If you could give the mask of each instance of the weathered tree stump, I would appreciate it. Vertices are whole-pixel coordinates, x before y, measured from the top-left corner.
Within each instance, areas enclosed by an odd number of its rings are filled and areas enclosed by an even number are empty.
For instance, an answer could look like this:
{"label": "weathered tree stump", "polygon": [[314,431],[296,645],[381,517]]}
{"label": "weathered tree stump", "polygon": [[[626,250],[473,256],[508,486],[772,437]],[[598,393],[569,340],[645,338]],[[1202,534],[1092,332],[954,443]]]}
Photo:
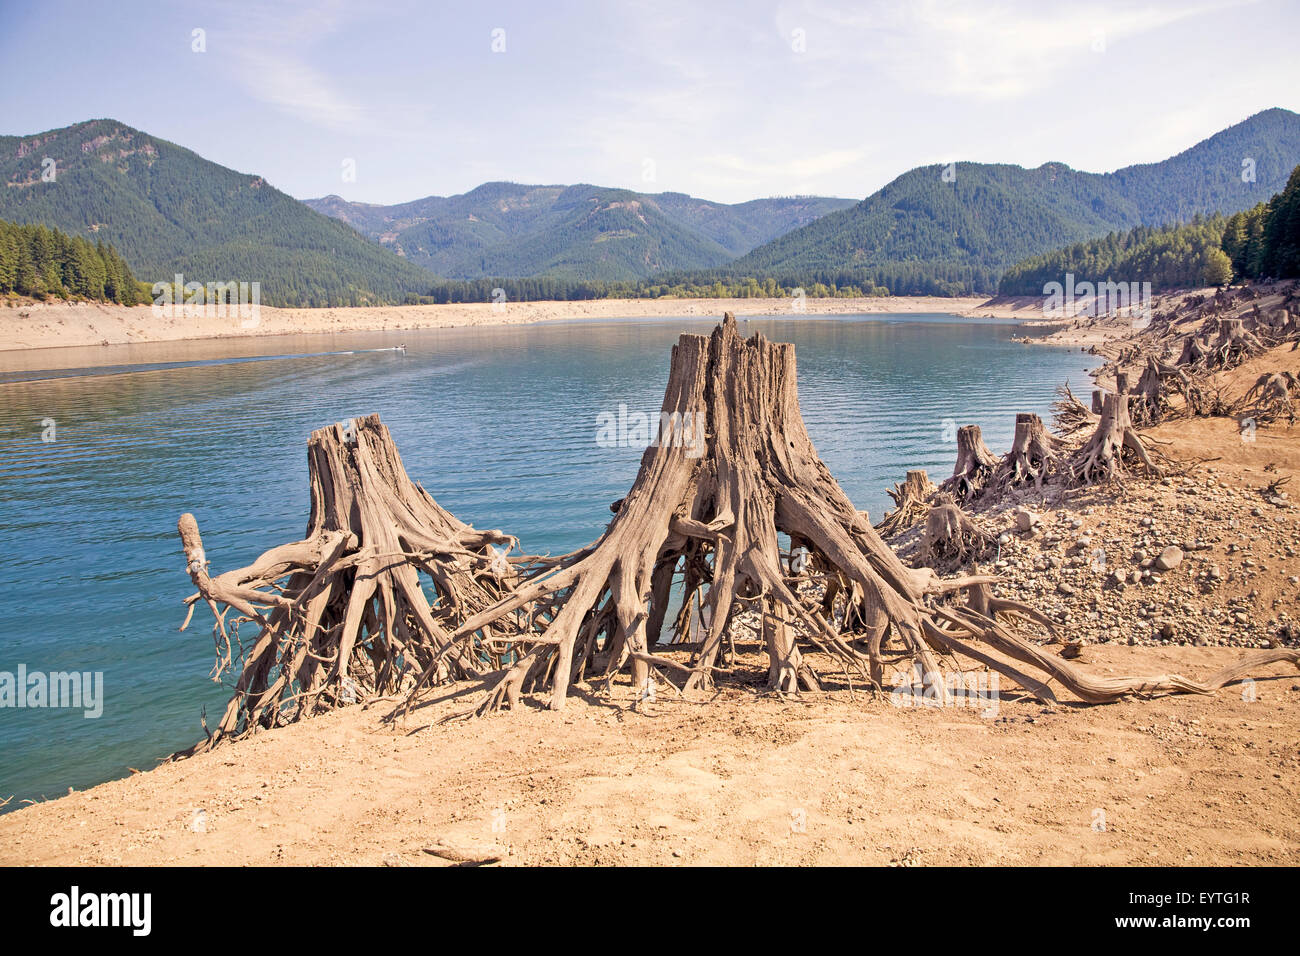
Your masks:
{"label": "weathered tree stump", "polygon": [[1208,349],[1204,361],[1207,367],[1213,369],[1227,369],[1235,367],[1249,358],[1266,350],[1267,346],[1251,332],[1244,328],[1242,319],[1220,319],[1218,336]]}
{"label": "weathered tree stump", "polygon": [[1039,415],[1030,413],[1018,413],[1016,419],[1016,424],[1012,448],[997,466],[993,480],[1004,486],[1019,486],[1031,481],[1040,488],[1044,478],[1057,460],[1060,441],[1049,432]]}
{"label": "weathered tree stump", "polygon": [[[605,628],[608,678],[630,665],[634,695],[642,697],[655,669],[672,668],[686,675],[682,693],[712,687],[727,630],[737,609],[763,608],[763,637],[770,685],[780,692],[823,685],[829,673],[817,674],[806,657],[817,651],[851,683],[855,674],[881,688],[884,641],[895,640],[943,701],[946,697],[936,649],[963,656],[999,670],[1045,700],[1054,695],[1045,682],[1024,673],[1019,664],[1041,669],[1082,699],[1098,703],[1140,693],[1207,692],[1213,687],[1177,677],[1095,678],[1020,636],[1007,620],[1049,622],[1027,606],[987,594],[987,575],[942,579],[930,568],[906,568],[848,499],[813,449],[798,408],[794,348],[756,335],[744,341],[730,312],[709,337],[685,334],[673,349],[662,420],[689,424],[705,441],[701,451],[673,427],[645,452],[637,478],[607,530],[599,539],[467,620],[448,637],[453,642],[470,641],[497,622],[524,614],[537,623],[532,633],[510,637],[523,651],[516,664],[497,673],[479,714],[520,704],[525,680],[534,669],[544,676],[551,708],[563,708],[574,677],[574,651],[597,628]],[[701,588],[709,622],[693,663],[685,666],[653,651],[648,638],[649,621],[661,620],[670,589],[663,584],[677,567],[704,554],[682,600],[685,606]],[[810,552],[810,564],[836,585],[845,602],[840,624],[800,598],[783,572],[778,535],[783,532]],[[1300,652],[1278,649],[1250,659],[1242,668],[1300,658]],[[400,713],[420,698],[430,673],[425,672]],[[550,612],[544,619],[529,612],[540,605]],[[1243,670],[1215,676],[1221,684]],[[952,603],[963,592],[968,603]]]}
{"label": "weathered tree stump", "polygon": [[1243,405],[1253,406],[1251,417],[1257,420],[1271,421],[1283,415],[1287,417],[1289,424],[1295,424],[1296,416],[1292,398],[1292,389],[1300,395],[1300,377],[1289,371],[1285,370],[1280,372],[1262,374],[1243,398]]}
{"label": "weathered tree stump", "polygon": [[957,447],[957,457],[952,476],[940,485],[941,489],[950,493],[958,503],[968,503],[980,494],[997,466],[997,459],[983,441],[980,426],[972,424],[960,427],[956,433]]}
{"label": "weathered tree stump", "polygon": [[[235,665],[241,667],[234,693],[210,738],[195,749],[205,749],[223,739],[294,720],[320,710],[400,692],[404,671],[427,668],[446,676],[474,676],[498,664],[513,648],[495,640],[518,631],[517,622],[501,621],[499,633],[484,631],[475,643],[453,643],[448,635],[470,615],[492,604],[511,588],[521,572],[505,557],[516,541],[499,531],[479,531],[459,521],[408,477],[388,430],[372,415],[345,426],[333,425],[314,432],[308,444],[310,515],[305,539],[269,550],[250,566],[211,577],[196,519],[187,512],[177,522],[189,573],[199,592],[189,598],[185,629],[199,600],[212,609],[218,653],[214,679]],[[238,645],[240,625],[251,623],[258,630],[250,646]],[[428,597],[421,575],[426,575],[435,598]]]}
{"label": "weathered tree stump", "polygon": [[926,470],[908,470],[903,483],[886,490],[896,504],[896,509],[888,514],[876,527],[881,536],[888,539],[908,530],[924,519],[930,508],[930,499],[938,489],[929,478]]}
{"label": "weathered tree stump", "polygon": [[959,565],[980,556],[986,551],[992,540],[992,536],[984,530],[949,497],[941,494],[927,516],[922,550],[926,564],[939,565],[950,562]]}
{"label": "weathered tree stump", "polygon": [[1157,467],[1131,421],[1129,410],[1128,375],[1120,371],[1117,375],[1117,391],[1106,396],[1102,414],[1093,435],[1076,453],[1070,464],[1070,476],[1073,481],[1080,484],[1089,484],[1114,480],[1126,471],[1122,453],[1127,449],[1150,475],[1159,476],[1162,470]]}
{"label": "weathered tree stump", "polygon": [[[719,664],[732,621],[740,611],[759,610],[769,685],[780,694],[823,687],[834,672],[883,690],[883,647],[890,641],[919,671],[940,704],[948,699],[938,654],[952,654],[999,671],[1045,702],[1055,699],[1048,677],[1086,702],[1105,702],[1131,695],[1210,691],[1270,662],[1300,662],[1300,652],[1280,648],[1254,655],[1200,683],[1176,675],[1129,678],[1094,677],[1021,635],[1026,622],[1052,630],[1051,621],[1026,605],[989,594],[990,575],[941,578],[932,568],[907,568],[856,509],[816,454],[798,411],[794,346],[771,343],[760,334],[743,341],[730,312],[710,336],[683,335],[673,350],[659,441],[646,449],[636,480],[602,536],[585,549],[553,559],[504,557],[515,541],[498,531],[477,531],[459,522],[408,478],[389,435],[375,416],[314,432],[309,447],[311,514],[306,539],[271,549],[249,567],[210,578],[196,521],[188,514],[178,523],[198,601],[205,601],[215,614],[220,668],[236,659],[229,642],[241,622],[257,626],[256,641],[240,655],[239,682],[217,730],[193,750],[344,704],[402,696],[401,714],[432,684],[462,678],[483,680],[489,689],[478,713],[520,705],[529,680],[559,709],[603,634],[606,686],[627,667],[637,700],[649,699],[660,667],[684,673],[683,694],[707,688],[732,665]],[[700,621],[695,660],[687,664],[654,650],[679,569],[687,583],[678,620]],[[826,583],[830,602],[797,592],[810,568]],[[1127,416],[1108,399],[1109,434],[1127,434]],[[799,568],[782,566],[781,532],[800,549]],[[957,508],[957,534],[968,535]]]}

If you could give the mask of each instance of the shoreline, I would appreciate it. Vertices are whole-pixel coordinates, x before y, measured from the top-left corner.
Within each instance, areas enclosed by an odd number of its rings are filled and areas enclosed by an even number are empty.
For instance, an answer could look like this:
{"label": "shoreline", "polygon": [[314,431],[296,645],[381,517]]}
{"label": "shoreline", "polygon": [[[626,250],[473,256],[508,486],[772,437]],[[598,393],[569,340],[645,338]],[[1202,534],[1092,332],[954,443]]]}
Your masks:
{"label": "shoreline", "polygon": [[[1237,863],[1249,858],[1286,859],[1287,845],[1272,834],[1297,822],[1275,748],[1277,720],[1294,720],[1300,704],[1294,676],[1274,669],[1259,675],[1257,695],[1174,696],[1057,710],[1023,698],[1000,698],[1001,716],[989,721],[973,711],[896,710],[887,699],[856,702],[834,693],[798,704],[753,698],[731,687],[708,713],[666,698],[650,720],[620,708],[633,691],[622,681],[610,701],[574,700],[564,713],[525,707],[482,722],[480,735],[466,735],[444,720],[463,711],[466,685],[458,682],[415,710],[413,724],[394,731],[376,710],[345,709],[181,761],[0,814],[4,863],[31,865],[216,864],[447,865],[425,849],[430,843],[503,844],[505,864],[917,862],[948,864]],[[1010,595],[1066,620],[1085,667],[1098,674],[1141,669],[1202,673],[1237,662],[1246,648],[1270,645],[1300,598],[1284,548],[1300,546],[1300,522],[1290,501],[1264,503],[1260,485],[1300,474],[1300,426],[1265,426],[1257,440],[1243,446],[1235,420],[1220,416],[1167,421],[1149,430],[1168,455],[1203,467],[1132,485],[1117,500],[1102,490],[1051,501],[1026,491],[978,515],[1000,531],[1020,506],[1035,512],[1042,530],[1009,536],[990,572],[1001,574]],[[863,776],[859,755],[867,747],[970,797],[936,806],[923,792],[900,794],[887,777]],[[1300,369],[1300,354],[1281,344],[1218,376],[1234,396],[1269,368]],[[1171,571],[1118,587],[1105,579],[1120,570],[1133,574],[1171,543],[1187,551]],[[1210,804],[1230,807],[1213,834],[1181,841],[1187,816]],[[789,808],[803,808],[834,840],[791,841]],[[1093,805],[1112,807],[1129,822],[1101,843],[1089,825]],[[1113,566],[1096,570],[1070,543],[1103,534]],[[350,795],[365,786],[392,815],[377,823]],[[539,740],[525,751],[545,768],[518,775],[521,731]],[[644,800],[639,815],[611,815],[634,787]],[[998,828],[971,829],[971,809],[1000,814]],[[806,766],[823,764],[829,771],[809,795]],[[648,791],[643,766],[648,753],[662,767]],[[301,808],[309,803],[332,810],[306,825]],[[1272,533],[1264,540],[1245,532],[1263,519]],[[1098,739],[1123,738],[1110,754],[1096,749]],[[915,740],[936,756],[916,764]],[[742,834],[740,844],[717,840],[723,830]],[[202,830],[192,824],[200,809],[208,822]],[[509,830],[493,827],[508,812]]]}
{"label": "shoreline", "polygon": [[1026,322],[1041,311],[1039,298],[1012,299],[916,297],[807,299],[803,311],[793,311],[791,299],[608,299],[504,303],[504,307],[487,303],[345,308],[287,308],[261,306],[257,325],[248,329],[238,316],[165,317],[148,305],[130,307],[100,303],[37,303],[0,309],[0,368],[8,354],[80,347],[219,340],[228,341],[258,340],[274,336],[397,331],[524,324],[561,320],[679,317],[719,317],[728,310],[739,316],[780,316],[855,314],[951,314],[967,318],[1000,318]]}

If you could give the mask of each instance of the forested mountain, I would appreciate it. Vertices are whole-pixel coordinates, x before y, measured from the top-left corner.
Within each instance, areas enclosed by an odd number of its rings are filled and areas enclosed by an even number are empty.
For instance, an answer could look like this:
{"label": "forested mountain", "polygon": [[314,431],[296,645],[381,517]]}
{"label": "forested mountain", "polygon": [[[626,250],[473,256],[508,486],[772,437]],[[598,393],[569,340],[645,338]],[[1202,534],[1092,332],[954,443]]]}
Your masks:
{"label": "forested mountain", "polygon": [[1194,215],[1189,223],[1154,227],[1143,226],[1026,259],[1010,267],[1001,279],[998,292],[1004,295],[1042,295],[1048,282],[1061,282],[1072,272],[1078,281],[1151,282],[1153,291],[1221,285],[1235,279],[1288,278],[1300,276],[1300,164],[1291,173],[1285,189],[1267,201],[1228,217]]}
{"label": "forested mountain", "polygon": [[662,270],[698,269],[722,265],[755,246],[836,209],[852,205],[852,200],[811,197],[766,198],[734,205],[715,203],[678,193],[647,194],[588,185],[538,186],[493,182],[457,196],[427,198],[391,207],[348,202],[336,196],[305,201],[314,209],[342,220],[438,275],[459,279],[499,276],[523,277],[544,275],[575,280],[625,280],[646,277]]}
{"label": "forested mountain", "polygon": [[0,136],[0,218],[44,225],[111,243],[143,282],[170,281],[178,271],[189,281],[259,281],[262,303],[270,305],[340,305],[400,301],[409,293],[427,291],[434,277],[336,221],[313,211],[257,176],[239,173],[204,159],[189,150],[104,118],[28,137]]}
{"label": "forested mountain", "polygon": [[1163,162],[1129,167],[1107,174],[1085,173],[1054,162],[1031,170],[1016,166],[958,163],[953,167],[931,166],[911,170],[854,207],[828,215],[756,249],[731,264],[726,271],[734,275],[806,276],[815,272],[838,274],[842,281],[872,281],[889,286],[894,293],[922,291],[919,286],[938,285],[950,291],[994,292],[999,274],[1013,263],[1067,244],[1142,225],[1158,225],[1202,214],[1229,213],[1249,207],[1281,188],[1300,157],[1300,115],[1273,108],[1232,127]]}
{"label": "forested mountain", "polygon": [[128,265],[111,245],[65,234],[38,224],[20,225],[0,220],[0,294],[15,293],[36,298],[56,297],[61,298],[76,297],[134,305],[144,299]]}
{"label": "forested mountain", "polygon": [[[189,282],[259,281],[266,305],[341,305],[483,296],[484,282],[508,282],[512,294],[557,296],[756,294],[802,288],[808,295],[993,293],[1006,269],[1021,262],[1010,283],[1030,284],[1041,270],[1077,260],[1130,264],[1145,244],[1178,243],[1179,255],[1205,247],[1198,220],[1191,231],[1127,231],[1259,207],[1223,227],[1242,234],[1228,254],[1241,274],[1272,274],[1296,259],[1289,235],[1300,201],[1293,190],[1259,206],[1282,187],[1300,157],[1300,115],[1273,108],[1217,134],[1169,160],[1094,175],[1051,162],[1038,168],[969,163],[913,169],[862,202],[795,196],[725,206],[677,193],[646,194],[587,185],[545,187],[489,182],[468,193],[386,207],[347,202],[332,196],[302,204],[253,175],[238,173],[113,120],[95,120],[33,136],[0,138],[0,218],[52,227],[109,247],[146,284],[182,273]],[[1274,258],[1260,259],[1267,212],[1273,205],[1271,250]],[[1025,261],[1088,240],[1102,240],[1042,261]],[[1222,263],[1199,260],[1187,267],[1208,274]],[[58,288],[77,295],[60,274]]]}

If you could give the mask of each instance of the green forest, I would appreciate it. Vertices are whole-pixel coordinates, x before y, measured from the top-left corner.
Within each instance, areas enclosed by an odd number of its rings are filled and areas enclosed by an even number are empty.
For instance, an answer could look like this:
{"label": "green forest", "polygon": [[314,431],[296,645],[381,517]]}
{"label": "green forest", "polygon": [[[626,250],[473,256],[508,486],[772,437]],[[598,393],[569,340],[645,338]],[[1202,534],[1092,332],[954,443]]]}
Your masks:
{"label": "green forest", "polygon": [[0,220],[0,294],[14,294],[36,298],[83,298],[133,305],[146,300],[129,267],[113,246],[64,233],[41,225],[20,225]]}
{"label": "green forest", "polygon": [[1230,261],[1235,276],[1242,278],[1285,278],[1300,277],[1300,165],[1292,173],[1285,189],[1267,202],[1228,217],[1222,239],[1222,247]]}
{"label": "green forest", "polygon": [[1231,280],[1233,272],[1229,259],[1220,247],[1226,220],[1221,216],[1203,217],[1195,216],[1191,223],[1158,227],[1141,226],[1126,232],[1112,232],[1103,238],[1075,244],[1060,250],[1027,259],[1009,268],[999,283],[998,292],[1003,295],[1042,295],[1045,283],[1060,281],[1067,274],[1091,281],[1151,282],[1153,291],[1224,284]]}
{"label": "green forest", "polygon": [[424,291],[436,277],[363,237],[347,225],[312,210],[259,177],[227,169],[174,144],[110,120],[93,120],[30,138],[0,136],[0,218],[27,224],[41,223],[74,235],[95,236],[113,245],[145,282],[171,281],[175,272],[197,282],[259,281],[262,304],[285,306],[344,306],[399,303],[407,293]]}

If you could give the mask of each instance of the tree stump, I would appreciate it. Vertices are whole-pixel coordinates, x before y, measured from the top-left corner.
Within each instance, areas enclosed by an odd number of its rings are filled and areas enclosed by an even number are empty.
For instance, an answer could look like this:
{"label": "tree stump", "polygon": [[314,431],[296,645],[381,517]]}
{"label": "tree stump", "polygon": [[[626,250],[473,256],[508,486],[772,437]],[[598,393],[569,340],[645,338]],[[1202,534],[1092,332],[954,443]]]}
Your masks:
{"label": "tree stump", "polygon": [[959,427],[957,434],[957,457],[952,477],[946,480],[940,487],[951,494],[958,503],[970,502],[979,495],[997,465],[997,459],[983,441],[980,426],[972,424]]}
{"label": "tree stump", "polygon": [[930,480],[926,471],[922,469],[908,471],[904,482],[886,490],[896,504],[896,509],[888,514],[876,527],[881,536],[888,539],[908,530],[924,519],[930,508],[929,501],[938,489]]}
{"label": "tree stump", "polygon": [[[196,750],[206,749],[223,739],[295,720],[320,710],[398,693],[414,668],[445,676],[474,676],[497,665],[513,648],[495,639],[518,631],[516,622],[500,622],[500,633],[484,631],[475,643],[453,643],[448,635],[470,615],[492,604],[512,588],[521,573],[505,556],[517,542],[500,531],[479,531],[459,521],[409,478],[387,428],[373,415],[313,432],[309,441],[310,515],[305,539],[268,550],[250,566],[211,577],[196,518],[187,512],[177,522],[190,576],[199,591],[185,602],[191,607],[183,631],[200,599],[213,611],[217,657],[214,679],[237,664],[241,668],[232,696],[216,729]],[[250,646],[239,644],[239,625],[252,623],[258,631]],[[422,576],[426,576],[434,598],[426,594]]]}
{"label": "tree stump", "polygon": [[1058,457],[1059,440],[1049,432],[1039,416],[1031,413],[1018,413],[1016,419],[1016,426],[1011,450],[997,466],[994,480],[1005,486],[1016,486],[1032,481],[1036,487],[1041,487],[1043,479]]}
{"label": "tree stump", "polygon": [[[1046,682],[1024,672],[1022,664],[1044,671],[1077,696],[1096,703],[1135,694],[1209,691],[1257,665],[1300,658],[1300,652],[1279,649],[1258,655],[1202,684],[1181,677],[1105,678],[1092,676],[1020,636],[1009,620],[1051,624],[1030,607],[987,594],[988,575],[942,579],[930,568],[907,568],[849,500],[816,453],[798,410],[794,346],[769,342],[761,333],[742,340],[730,312],[710,336],[682,335],[672,354],[661,419],[671,425],[643,455],[639,473],[605,533],[590,546],[565,558],[465,621],[448,636],[452,643],[472,641],[498,622],[525,617],[535,623],[531,632],[505,638],[522,650],[519,660],[493,675],[479,714],[520,705],[525,679],[536,669],[552,709],[563,708],[575,675],[575,647],[586,647],[596,629],[606,630],[607,678],[630,666],[634,694],[642,695],[656,668],[673,668],[685,675],[682,693],[713,686],[723,643],[736,609],[763,608],[763,637],[770,686],[779,693],[826,684],[807,659],[815,651],[850,682],[859,676],[881,689],[884,641],[895,640],[942,702],[948,698],[936,651],[960,655],[1001,671],[1046,701],[1054,698]],[[693,663],[681,664],[653,651],[648,639],[649,622],[663,621],[671,575],[694,562],[682,606],[702,588],[709,619]],[[783,570],[778,536],[783,532],[810,552],[809,565],[836,582],[846,601],[841,625],[799,597]],[[403,714],[424,692],[427,670],[398,712]]]}
{"label": "tree stump", "polygon": [[1128,377],[1126,373],[1118,372],[1116,391],[1106,396],[1101,417],[1092,436],[1076,453],[1070,465],[1070,477],[1076,484],[1089,484],[1114,480],[1126,471],[1122,453],[1127,449],[1150,475],[1161,476],[1161,470],[1156,466],[1131,421],[1129,410]]}

